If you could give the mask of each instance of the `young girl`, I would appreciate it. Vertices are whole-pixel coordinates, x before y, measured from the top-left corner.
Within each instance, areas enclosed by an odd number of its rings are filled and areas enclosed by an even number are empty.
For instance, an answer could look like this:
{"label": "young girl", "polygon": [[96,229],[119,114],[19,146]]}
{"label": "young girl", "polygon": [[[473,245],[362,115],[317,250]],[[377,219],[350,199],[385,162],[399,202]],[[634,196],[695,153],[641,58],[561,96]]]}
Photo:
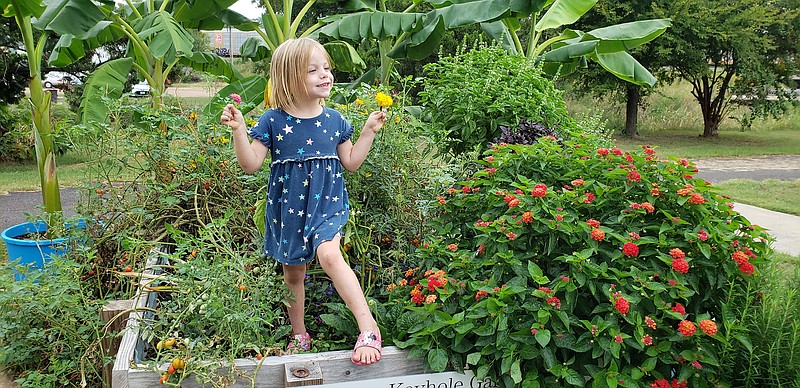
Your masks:
{"label": "young girl", "polygon": [[265,253],[282,263],[285,281],[295,299],[288,301],[288,314],[293,334],[288,346],[289,352],[306,351],[311,348],[311,339],[304,322],[306,263],[316,257],[338,292],[356,318],[360,332],[351,358],[355,364],[366,365],[380,361],[382,341],[380,333],[355,275],[344,259],[340,249],[340,238],[349,214],[349,204],[341,167],[353,172],[364,162],[375,136],[386,120],[385,112],[376,111],[370,114],[356,143],[351,142],[352,126],[335,110],[324,107],[323,100],[329,96],[334,81],[328,56],[322,45],[311,39],[288,39],[273,52],[270,67],[272,89],[270,97],[271,109],[264,113],[248,135],[256,140],[250,142],[241,112],[234,105],[226,105],[221,116],[221,122],[232,129],[235,151],[238,162],[245,172],[252,173],[260,169],[269,151],[271,159],[266,215]]}

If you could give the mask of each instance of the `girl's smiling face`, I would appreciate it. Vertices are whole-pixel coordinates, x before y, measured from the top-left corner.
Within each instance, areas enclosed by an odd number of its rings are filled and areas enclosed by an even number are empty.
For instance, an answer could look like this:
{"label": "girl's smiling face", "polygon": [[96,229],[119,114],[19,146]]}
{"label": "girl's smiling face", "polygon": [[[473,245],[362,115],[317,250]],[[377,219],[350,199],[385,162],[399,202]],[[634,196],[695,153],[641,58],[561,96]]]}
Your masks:
{"label": "girl's smiling face", "polygon": [[329,98],[333,83],[333,76],[331,72],[331,67],[324,52],[315,49],[307,66],[307,71],[305,83],[306,90],[308,97],[314,99],[318,98],[322,99]]}

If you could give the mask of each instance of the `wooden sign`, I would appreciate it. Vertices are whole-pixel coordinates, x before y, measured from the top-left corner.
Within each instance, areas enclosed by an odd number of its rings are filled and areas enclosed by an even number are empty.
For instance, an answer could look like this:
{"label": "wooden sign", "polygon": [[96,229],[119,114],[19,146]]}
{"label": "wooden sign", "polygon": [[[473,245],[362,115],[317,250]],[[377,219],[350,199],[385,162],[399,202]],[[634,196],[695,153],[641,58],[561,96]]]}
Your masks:
{"label": "wooden sign", "polygon": [[499,386],[488,378],[482,379],[478,379],[471,370],[464,373],[450,372],[409,375],[358,381],[351,381],[340,383],[317,385],[312,385],[312,387],[328,388],[495,388]]}

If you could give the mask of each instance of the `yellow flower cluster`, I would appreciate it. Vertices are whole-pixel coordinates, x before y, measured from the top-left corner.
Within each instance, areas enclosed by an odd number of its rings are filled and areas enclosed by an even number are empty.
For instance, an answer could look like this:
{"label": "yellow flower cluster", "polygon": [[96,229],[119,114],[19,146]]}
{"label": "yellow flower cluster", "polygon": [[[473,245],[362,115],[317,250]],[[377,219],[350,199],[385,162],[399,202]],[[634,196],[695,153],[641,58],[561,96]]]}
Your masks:
{"label": "yellow flower cluster", "polygon": [[393,101],[392,97],[382,92],[378,92],[376,96],[376,100],[379,106],[382,107],[388,107],[392,105]]}

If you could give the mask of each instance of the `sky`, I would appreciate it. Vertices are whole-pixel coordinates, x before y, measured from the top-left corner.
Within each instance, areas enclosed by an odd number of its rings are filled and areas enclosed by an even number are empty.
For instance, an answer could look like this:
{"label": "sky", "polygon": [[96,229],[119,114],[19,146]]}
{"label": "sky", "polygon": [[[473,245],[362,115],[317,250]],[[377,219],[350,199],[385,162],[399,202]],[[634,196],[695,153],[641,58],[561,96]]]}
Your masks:
{"label": "sky", "polygon": [[265,11],[263,8],[258,8],[249,0],[239,0],[229,8],[243,15],[248,18],[252,19],[257,18]]}

